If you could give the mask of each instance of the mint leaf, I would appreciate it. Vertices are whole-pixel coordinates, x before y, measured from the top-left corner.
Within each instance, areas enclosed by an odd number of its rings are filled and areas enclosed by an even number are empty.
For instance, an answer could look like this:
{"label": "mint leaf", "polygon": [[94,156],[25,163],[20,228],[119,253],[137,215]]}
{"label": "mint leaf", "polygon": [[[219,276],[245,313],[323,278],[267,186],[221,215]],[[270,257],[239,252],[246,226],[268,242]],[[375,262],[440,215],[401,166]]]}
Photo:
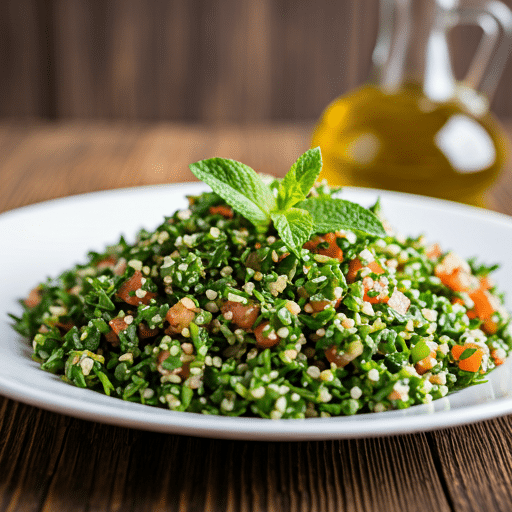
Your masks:
{"label": "mint leaf", "polygon": [[278,189],[277,204],[279,210],[285,210],[293,206],[300,201],[304,200],[317,179],[322,167],[322,160],[320,148],[318,147],[306,152],[297,159],[281,182]]}
{"label": "mint leaf", "polygon": [[207,184],[237,212],[248,220],[260,230],[265,230],[270,223],[270,212],[276,208],[276,201],[269,186],[265,184],[254,170],[248,166],[233,160],[218,158],[212,158],[188,165],[190,169],[195,176]]}
{"label": "mint leaf", "polygon": [[346,200],[321,197],[323,198],[309,198],[297,204],[297,208],[301,208],[310,212],[315,225],[315,232],[320,233],[334,232],[341,229],[361,232],[377,236],[385,236],[385,232],[381,222],[372,212],[358,204]]}
{"label": "mint leaf", "polygon": [[375,214],[359,205],[345,200],[329,198],[326,193],[317,197],[306,199],[320,172],[322,165],[320,147],[308,151],[299,157],[279,185],[276,198],[272,189],[266,185],[253,169],[237,161],[219,158],[214,158],[197,162],[190,165],[190,170],[237,212],[255,225],[260,232],[266,231],[272,220],[279,235],[290,251],[299,256],[301,247],[308,241],[313,233],[326,233],[345,229],[364,232],[371,235],[384,236],[385,232],[381,223]]}
{"label": "mint leaf", "polygon": [[310,239],[313,229],[313,220],[309,212],[296,208],[291,208],[282,212],[274,212],[270,214],[275,227],[280,237],[287,247],[298,257],[300,257],[300,248]]}

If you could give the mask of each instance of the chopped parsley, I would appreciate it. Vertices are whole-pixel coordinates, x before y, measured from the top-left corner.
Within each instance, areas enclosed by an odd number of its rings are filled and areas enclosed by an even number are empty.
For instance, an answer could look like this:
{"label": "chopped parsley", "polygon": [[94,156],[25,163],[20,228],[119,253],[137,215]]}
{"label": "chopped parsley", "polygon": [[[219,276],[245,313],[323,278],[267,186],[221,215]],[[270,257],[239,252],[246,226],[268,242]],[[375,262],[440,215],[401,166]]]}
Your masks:
{"label": "chopped parsley", "polygon": [[20,317],[12,316],[15,330],[32,340],[33,357],[43,369],[61,376],[65,382],[129,401],[176,410],[206,414],[261,417],[273,419],[347,415],[404,408],[428,402],[485,380],[485,376],[509,355],[512,345],[509,317],[488,274],[494,269],[427,245],[423,237],[404,238],[383,227],[379,204],[370,210],[341,199],[325,184],[315,184],[322,162],[318,148],[301,156],[284,179],[267,184],[250,168],[232,160],[212,159],[193,164],[190,168],[214,190],[189,199],[190,207],[167,218],[153,233],[142,229],[132,245],[122,239],[102,252],[89,252],[88,261],[38,285],[23,302],[24,310]]}

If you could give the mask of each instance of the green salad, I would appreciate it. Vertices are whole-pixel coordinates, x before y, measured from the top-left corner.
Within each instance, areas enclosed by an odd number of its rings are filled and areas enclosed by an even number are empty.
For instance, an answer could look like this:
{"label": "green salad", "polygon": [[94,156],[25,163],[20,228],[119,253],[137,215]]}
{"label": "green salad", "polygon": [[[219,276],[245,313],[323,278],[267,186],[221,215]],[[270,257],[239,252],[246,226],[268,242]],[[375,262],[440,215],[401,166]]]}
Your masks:
{"label": "green salad", "polygon": [[427,244],[423,236],[407,238],[394,233],[381,216],[379,202],[369,209],[339,198],[339,190],[316,182],[322,163],[318,147],[300,156],[282,181],[263,176],[237,161],[215,158],[191,164],[192,172],[213,190],[189,199],[189,208],[175,212],[154,231],[140,230],[133,245],[122,239],[102,252],[90,252],[87,261],[36,286],[23,303],[23,314],[12,317],[14,329],[32,341],[33,357],[42,369],[61,376],[65,382],[128,401],[180,411],[219,415],[260,417],[272,419],[339,416],[399,409],[426,403],[485,380],[486,375],[505,360],[512,348],[509,316],[489,275],[496,267],[465,260],[435,244]]}

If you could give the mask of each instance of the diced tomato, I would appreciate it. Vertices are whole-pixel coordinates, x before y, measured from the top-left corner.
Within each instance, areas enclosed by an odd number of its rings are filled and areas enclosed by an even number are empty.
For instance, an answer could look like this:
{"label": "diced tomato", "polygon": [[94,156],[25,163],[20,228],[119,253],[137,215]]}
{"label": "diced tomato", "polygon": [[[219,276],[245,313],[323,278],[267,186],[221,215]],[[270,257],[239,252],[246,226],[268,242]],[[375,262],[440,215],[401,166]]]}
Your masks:
{"label": "diced tomato", "polygon": [[346,366],[350,361],[346,358],[344,353],[339,354],[337,346],[333,345],[325,350],[325,356],[329,363],[333,363],[339,368]]}
{"label": "diced tomato", "polygon": [[380,275],[385,273],[384,269],[374,260],[367,265],[363,265],[359,258],[355,258],[349,262],[349,269],[347,273],[346,278],[347,282],[351,283],[355,281],[357,276],[358,271],[367,266],[373,273]]}
{"label": "diced tomato", "polygon": [[102,269],[107,268],[111,268],[114,274],[119,276],[123,274],[127,267],[127,263],[125,258],[120,258],[116,255],[109,255],[109,256],[99,261],[96,265],[97,269],[101,270]]}
{"label": "diced tomato", "polygon": [[444,285],[454,291],[468,293],[479,288],[482,282],[472,275],[468,263],[454,253],[449,252],[435,268],[434,272]]}
{"label": "diced tomato", "polygon": [[494,297],[487,291],[481,288],[480,288],[468,294],[474,303],[474,309],[478,317],[482,319],[486,319],[491,317],[496,310],[495,301]]}
{"label": "diced tomato", "polygon": [[140,271],[135,271],[133,275],[121,285],[116,295],[128,304],[136,306],[140,304],[148,304],[152,298],[156,297],[156,293],[144,291],[145,293],[140,297],[136,295],[136,291],[141,290],[143,275]]}
{"label": "diced tomato", "polygon": [[27,307],[32,308],[38,305],[41,301],[41,288],[38,286],[30,291],[28,296],[27,297],[24,301],[24,303]]}
{"label": "diced tomato", "polygon": [[233,211],[229,206],[225,205],[220,205],[218,206],[211,206],[209,209],[209,213],[212,215],[220,215],[226,218],[227,219],[231,219],[235,216]]}
{"label": "diced tomato", "polygon": [[415,364],[415,368],[418,374],[422,375],[433,368],[436,364],[436,353],[435,351],[431,351],[429,355]]}
{"label": "diced tomato", "polygon": [[316,248],[320,243],[324,241],[324,239],[317,235],[316,235],[305,243],[303,246],[303,248],[308,250],[312,252],[314,252]]}
{"label": "diced tomato", "polygon": [[185,297],[171,307],[167,313],[166,318],[170,325],[166,332],[169,334],[181,333],[183,329],[188,327],[195,317],[195,315],[198,310],[191,298]]}
{"label": "diced tomato", "polygon": [[373,273],[380,275],[385,273],[384,269],[374,260],[367,265]]}
{"label": "diced tomato", "polygon": [[469,344],[468,346],[460,345],[455,345],[451,350],[453,356],[455,360],[458,360],[461,354],[464,352],[465,348],[469,348]]}
{"label": "diced tomato", "polygon": [[124,318],[117,317],[112,319],[109,323],[110,326],[116,335],[117,335],[128,327],[128,325],[125,321]]}
{"label": "diced tomato", "polygon": [[506,360],[498,356],[498,352],[495,348],[490,354],[493,359],[496,366],[498,366],[504,363],[505,361]]}
{"label": "diced tomato", "polygon": [[453,272],[449,273],[444,273],[440,271],[436,271],[436,275],[441,281],[444,285],[455,291],[465,291],[468,287],[470,283],[470,277],[468,273],[464,271],[460,268],[456,268]]}
{"label": "diced tomato", "polygon": [[346,352],[339,352],[337,347],[334,345],[326,349],[324,353],[326,358],[331,364],[333,363],[339,368],[343,367],[347,365],[363,353],[364,348],[361,340],[356,340],[350,344]]}
{"label": "diced tomato", "polygon": [[358,258],[355,258],[349,262],[349,268],[346,277],[347,282],[351,283],[354,282],[357,276],[357,272],[361,269],[363,268],[363,266],[361,262]]}
{"label": "diced tomato", "polygon": [[113,255],[110,255],[105,258],[101,260],[96,264],[96,268],[100,269],[109,268],[113,268],[117,262],[117,256]]}
{"label": "diced tomato", "polygon": [[477,318],[477,317],[476,313],[474,309],[470,309],[472,310],[467,310],[466,315],[467,313],[468,318],[472,319]]}
{"label": "diced tomato", "polygon": [[170,355],[170,351],[168,350],[163,350],[158,354],[157,361],[158,365],[161,365],[163,361],[165,361]]}
{"label": "diced tomato", "polygon": [[490,335],[495,334],[498,328],[498,324],[491,318],[488,318],[484,319],[481,327],[482,327],[483,331]]}
{"label": "diced tomato", "polygon": [[483,330],[489,334],[494,334],[497,329],[497,323],[492,320],[492,315],[497,311],[498,303],[497,299],[485,289],[480,288],[468,294],[475,304],[473,310],[476,316],[481,319],[483,323],[482,326]]}
{"label": "diced tomato", "polygon": [[485,290],[490,290],[494,285],[494,284],[489,277],[490,276],[482,276],[480,279],[480,288],[481,288]]}
{"label": "diced tomato", "polygon": [[368,296],[367,292],[365,290],[365,293],[363,297],[363,300],[372,304],[385,303],[389,302],[389,296],[380,294],[376,296]]}
{"label": "diced tomato", "polygon": [[[444,285],[455,291],[462,292],[466,292],[474,303],[474,309],[467,311],[468,317],[473,318],[478,317],[482,322],[482,329],[489,334],[493,334],[497,331],[497,326],[496,322],[492,320],[492,315],[498,310],[498,300],[488,290],[493,286],[487,275],[479,279],[471,274],[468,264],[453,253],[449,253],[440,264],[436,266],[435,275],[440,278]],[[464,304],[461,299],[456,298],[451,302]]]}
{"label": "diced tomato", "polygon": [[477,278],[476,278],[468,272],[461,268],[457,268],[450,273],[444,273],[440,271],[436,271],[436,276],[440,278],[443,284],[448,287],[454,291],[463,292],[467,292],[479,286],[479,282]]}
{"label": "diced tomato", "polygon": [[[389,299],[389,291],[387,285],[383,285],[378,281],[374,281],[371,277],[367,276],[363,279],[364,293],[363,300],[372,304],[387,303]],[[375,261],[370,262],[370,263],[364,267],[359,258],[355,258],[349,262],[349,269],[346,276],[347,282],[354,282],[359,271],[364,268],[369,268],[374,273],[380,275],[385,272],[381,266]],[[369,294],[370,291],[378,292],[377,295]]]}
{"label": "diced tomato", "polygon": [[459,256],[452,252],[450,252],[444,256],[442,260],[435,268],[435,274],[450,274],[459,268],[468,273],[470,273],[470,268],[468,263]]}
{"label": "diced tomato", "polygon": [[124,318],[117,317],[110,320],[109,324],[112,330],[105,335],[106,340],[115,347],[120,344],[119,336],[118,336],[120,332],[126,329],[129,325],[125,322]]}
{"label": "diced tomato", "polygon": [[386,397],[390,400],[401,400],[403,395],[396,390],[394,390]]}
{"label": "diced tomato", "polygon": [[[309,250],[314,253],[324,255],[337,260],[343,261],[343,252],[341,248],[336,244],[337,237],[335,233],[328,233],[321,236],[316,236],[312,239],[304,244],[304,248]],[[324,248],[317,248],[321,244],[325,244],[325,242],[328,246]]]}
{"label": "diced tomato", "polygon": [[435,243],[431,245],[426,249],[426,255],[428,259],[433,260],[437,259],[442,253],[440,245],[437,243]]}
{"label": "diced tomato", "polygon": [[222,306],[221,310],[222,314],[230,312],[232,313],[232,317],[231,322],[235,324],[238,327],[245,330],[249,330],[255,322],[259,315],[259,306],[251,304],[246,305],[233,301],[226,301]]}
{"label": "diced tomato", "polygon": [[[383,303],[387,303],[389,299],[389,290],[387,286],[383,286],[380,282],[374,281],[371,277],[367,276],[363,280],[364,293],[363,300],[372,304]],[[377,295],[373,294],[371,295],[367,292],[377,292]]]}
{"label": "diced tomato", "polygon": [[263,322],[255,328],[254,333],[256,338],[256,342],[259,347],[265,348],[269,348],[276,345],[280,342],[280,338],[273,330],[267,335],[263,334],[264,329],[269,325],[269,322]]}
{"label": "diced tomato", "polygon": [[[332,302],[327,300],[323,300],[319,301],[312,301],[308,304],[310,304],[312,308],[314,313],[317,313],[323,311],[328,305],[332,304]],[[336,310],[338,308],[340,304],[342,299],[340,298],[335,301],[333,305]]]}
{"label": "diced tomato", "polygon": [[[464,345],[455,345],[451,351],[454,358],[458,363],[459,368],[462,370],[474,373],[478,371],[482,362],[483,354],[482,348],[475,344],[471,343],[468,343]],[[464,359],[459,361],[460,357],[465,350],[471,348],[476,349],[474,353],[470,356]]]}
{"label": "diced tomato", "polygon": [[165,351],[160,352],[157,358],[157,362],[158,364],[157,368],[159,372],[165,375],[171,373],[179,376],[183,379],[187,379],[190,374],[190,363],[183,363],[182,366],[177,368],[171,372],[162,367],[162,363],[170,356],[170,352],[167,350],[163,350]]}

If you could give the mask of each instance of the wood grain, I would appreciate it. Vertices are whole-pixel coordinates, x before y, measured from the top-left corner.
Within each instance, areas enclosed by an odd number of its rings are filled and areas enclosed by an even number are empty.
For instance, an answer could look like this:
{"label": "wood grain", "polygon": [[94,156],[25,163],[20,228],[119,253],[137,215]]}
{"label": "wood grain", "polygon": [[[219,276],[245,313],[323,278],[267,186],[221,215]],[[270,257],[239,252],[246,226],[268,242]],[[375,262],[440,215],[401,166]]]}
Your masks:
{"label": "wood grain", "polygon": [[297,124],[248,127],[225,126],[217,129],[207,129],[193,126],[164,124],[147,126],[140,125],[134,126],[96,122],[92,123],[41,124],[37,129],[11,125],[0,129],[0,165],[2,180],[0,191],[0,211],[54,198],[93,191],[149,184],[189,181],[196,180],[187,168],[189,163],[214,155],[243,161],[262,172],[283,175],[300,153],[307,149],[309,142],[310,125]]}
{"label": "wood grain", "polygon": [[479,511],[483,510],[504,511],[510,511],[512,506],[512,471],[510,455],[512,447],[511,426],[511,416],[496,420],[439,432],[432,433],[433,442],[450,496],[455,510]]}
{"label": "wood grain", "polygon": [[290,443],[241,442],[193,438],[132,430],[81,421],[39,410],[0,398],[1,433],[0,468],[10,468],[0,474],[0,510],[16,511],[33,509],[42,511],[167,510],[191,511],[195,510],[312,511],[430,511],[450,512],[425,434],[367,440]]}
{"label": "wood grain", "polygon": [[[512,508],[512,416],[448,430],[373,439],[309,442],[263,443],[205,439],[141,431],[70,418],[0,397],[0,512],[106,512],[145,511],[338,512],[464,512],[468,511],[509,512]],[[308,147],[311,124],[271,124],[211,127],[170,124],[129,124],[98,122],[74,123],[0,124],[0,211],[71,194],[145,184],[193,180],[186,167],[189,162],[214,154],[239,159],[262,171],[282,175],[299,153]],[[512,215],[512,173],[508,170],[491,193],[499,209]],[[508,133],[512,133],[512,124],[507,124]]]}
{"label": "wood grain", "polygon": [[[0,124],[0,171],[2,182],[0,189],[0,212],[41,201],[81,193],[147,184],[173,183],[196,180],[187,168],[189,163],[214,156],[236,159],[244,162],[261,172],[282,176],[297,157],[309,147],[313,123],[282,123],[247,125],[224,125],[210,129],[203,125],[162,123],[149,125],[90,121],[49,124],[24,124],[18,123]],[[492,209],[512,215],[512,176],[510,163],[488,195]],[[512,135],[512,122],[508,121],[502,124],[508,134]]]}
{"label": "wood grain", "polygon": [[41,0],[0,1],[0,116],[32,117],[37,116],[51,118],[53,114],[52,110],[52,98],[54,94],[51,85],[51,58],[52,49],[49,37],[49,25],[50,7],[46,8]]}
{"label": "wood grain", "polygon": [[[278,0],[131,0],[3,0],[0,4],[0,117],[36,117],[66,119],[80,118],[221,123],[238,123],[317,119],[323,110],[333,99],[367,80],[378,26],[378,0],[330,1]],[[474,28],[460,28],[451,33],[452,60],[457,76],[463,76],[482,32]],[[503,118],[512,116],[512,58],[508,63],[492,104],[494,112]],[[511,7],[512,0],[503,0]]]}

